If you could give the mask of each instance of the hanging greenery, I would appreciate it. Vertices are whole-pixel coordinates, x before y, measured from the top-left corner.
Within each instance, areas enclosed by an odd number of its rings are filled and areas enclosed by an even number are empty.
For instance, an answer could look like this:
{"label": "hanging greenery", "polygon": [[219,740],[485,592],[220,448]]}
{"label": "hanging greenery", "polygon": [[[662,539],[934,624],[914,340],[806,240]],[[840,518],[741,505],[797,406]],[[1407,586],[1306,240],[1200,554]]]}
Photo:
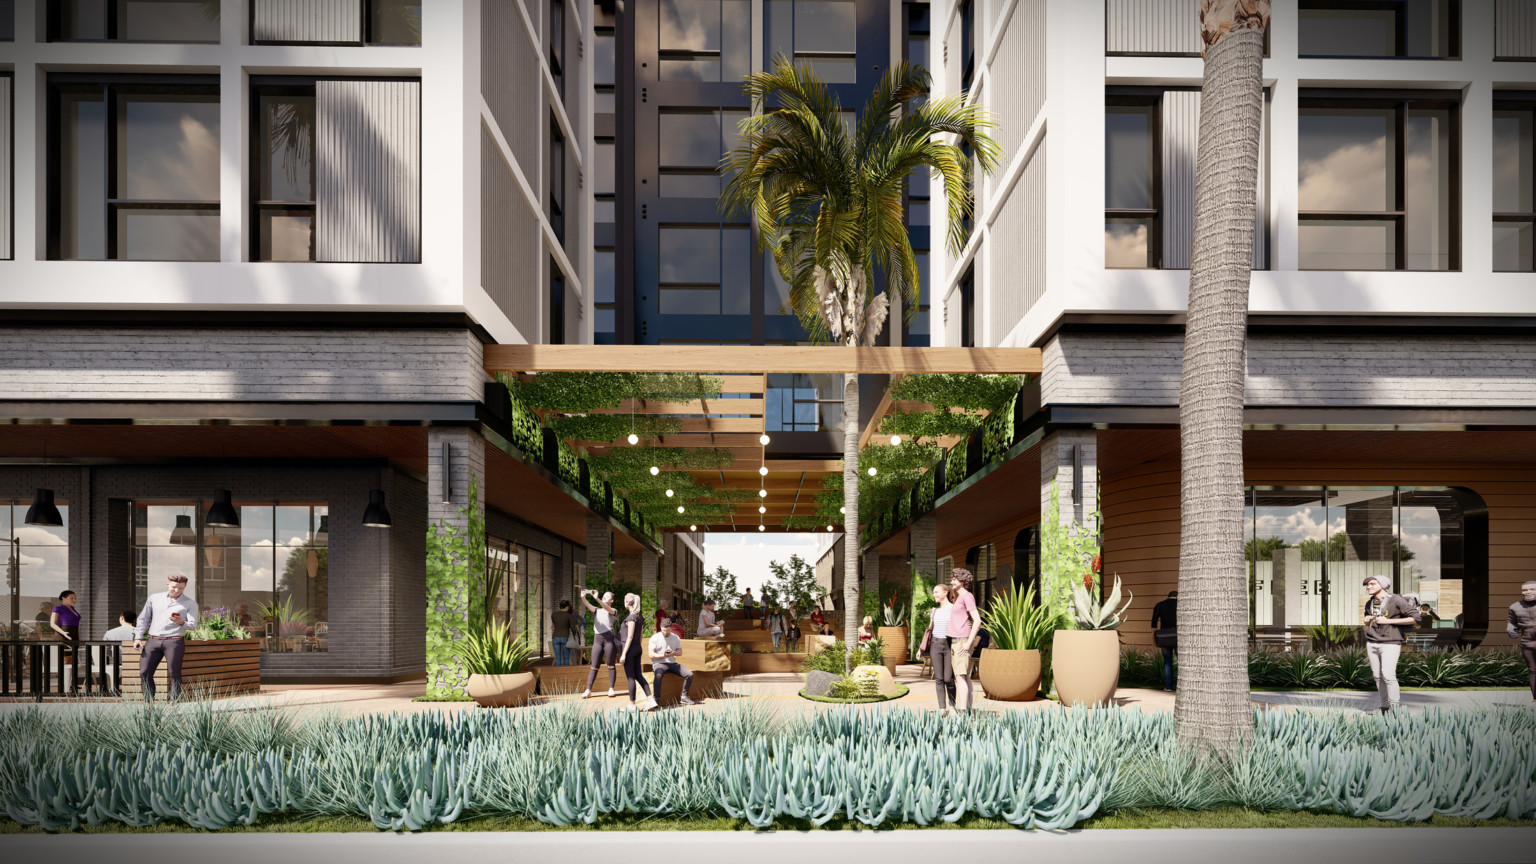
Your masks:
{"label": "hanging greenery", "polygon": [[882,435],[899,435],[906,439],[935,439],[948,436],[967,436],[985,420],[980,412],[902,411],[898,410],[882,419],[878,432]]}
{"label": "hanging greenery", "polygon": [[997,409],[1025,383],[1029,376],[956,374],[918,374],[905,377],[891,385],[892,398],[896,401],[913,401],[927,403],[937,411],[947,411],[953,407],[969,411],[989,411]]}
{"label": "hanging greenery", "polygon": [[695,399],[714,399],[720,396],[722,381],[717,377],[681,373],[587,372],[542,372],[518,382],[519,394],[526,404],[533,408],[567,414],[582,414],[594,409],[619,407],[625,399],[642,399],[659,402],[685,402]]}
{"label": "hanging greenery", "polygon": [[734,456],[727,450],[691,448],[656,447],[642,445],[633,447],[616,448],[606,453],[591,457],[588,462],[597,470],[607,475],[618,476],[648,474],[651,466],[691,469],[718,469],[730,466],[734,461]]}
{"label": "hanging greenery", "polygon": [[547,422],[562,439],[599,442],[618,441],[624,440],[631,432],[646,440],[678,433],[683,426],[680,417],[668,415],[587,414],[571,415],[552,415]]}
{"label": "hanging greenery", "polygon": [[483,510],[478,505],[477,479],[471,473],[468,505],[458,511],[468,520],[465,531],[442,519],[428,527],[426,547],[426,696],[436,698],[466,697],[467,668],[456,649],[470,631],[472,622],[487,620],[488,612],[483,608],[486,558]]}

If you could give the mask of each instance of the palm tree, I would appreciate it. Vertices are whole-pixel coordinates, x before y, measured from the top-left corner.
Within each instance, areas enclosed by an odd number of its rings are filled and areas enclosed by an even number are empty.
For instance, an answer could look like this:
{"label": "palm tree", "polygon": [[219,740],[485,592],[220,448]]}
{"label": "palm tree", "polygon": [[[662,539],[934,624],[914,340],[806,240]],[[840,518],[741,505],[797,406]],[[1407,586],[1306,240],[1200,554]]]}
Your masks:
{"label": "palm tree", "polygon": [[1261,114],[1263,36],[1271,13],[1269,0],[1201,0],[1199,18],[1205,49],[1197,162],[1194,236],[1180,399],[1182,512],[1179,582],[1181,674],[1175,717],[1182,742],[1226,753],[1252,736],[1246,659],[1247,596],[1244,559],[1242,417],[1246,367],[1245,348]]}
{"label": "palm tree", "polygon": [[[982,130],[994,126],[984,108],[965,104],[963,95],[929,99],[930,76],[924,68],[904,63],[887,72],[871,97],[855,130],[845,123],[840,103],[807,63],[796,66],[779,55],[771,71],[749,75],[743,85],[753,104],[753,115],[740,123],[740,145],[722,160],[721,171],[734,173],[721,200],[727,212],[750,213],[759,230],[761,247],[772,249],[781,276],[790,286],[791,305],[813,340],[853,347],[871,345],[886,321],[891,293],[900,294],[908,322],[914,318],[920,278],[904,220],[903,187],[910,173],[923,168],[933,171],[943,180],[948,201],[947,233],[950,250],[958,253],[965,241],[971,205],[971,163],[959,144],[969,144],[983,170],[991,171],[1001,154],[998,145]],[[860,612],[858,570],[858,471],[859,405],[857,373],[844,374],[845,641],[855,646]],[[881,275],[887,291],[876,291]]]}

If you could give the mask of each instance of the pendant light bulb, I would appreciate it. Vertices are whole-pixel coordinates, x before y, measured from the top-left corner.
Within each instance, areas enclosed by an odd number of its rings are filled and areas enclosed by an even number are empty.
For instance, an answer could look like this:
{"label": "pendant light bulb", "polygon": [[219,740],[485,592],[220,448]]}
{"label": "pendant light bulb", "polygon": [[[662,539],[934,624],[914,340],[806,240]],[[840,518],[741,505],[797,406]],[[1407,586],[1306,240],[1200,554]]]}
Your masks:
{"label": "pendant light bulb", "polygon": [[679,505],[677,508],[677,513],[681,514],[685,512],[685,509],[683,505]]}
{"label": "pendant light bulb", "polygon": [[766,514],[766,509],[765,505],[760,505],[758,509],[760,514]]}
{"label": "pendant light bulb", "polygon": [[765,531],[765,525],[761,524],[760,523],[758,531],[759,530],[761,532]]}
{"label": "pendant light bulb", "polygon": [[759,471],[760,476],[766,476],[768,472],[767,466],[760,466]]}
{"label": "pendant light bulb", "polygon": [[827,525],[827,530],[829,533],[834,531],[834,527],[831,525]]}
{"label": "pendant light bulb", "polygon": [[759,498],[766,498],[767,494],[766,489],[759,489]]}
{"label": "pendant light bulb", "polygon": [[654,465],[650,467],[649,471],[652,476],[657,476],[659,473],[659,467]]}
{"label": "pendant light bulb", "polygon": [[632,432],[627,436],[627,440],[630,445],[634,445],[638,444],[639,438],[635,433]]}
{"label": "pendant light bulb", "polygon": [[765,446],[770,443],[770,437],[765,433],[759,436],[759,443]]}
{"label": "pendant light bulb", "polygon": [[890,442],[892,446],[899,446],[902,440],[900,435],[891,435]]}
{"label": "pendant light bulb", "polygon": [[670,498],[674,497],[675,493],[673,489],[667,488],[665,492],[666,497]]}
{"label": "pendant light bulb", "polygon": [[847,507],[843,506],[839,508],[841,514],[846,515],[846,508]]}
{"label": "pendant light bulb", "polygon": [[696,532],[697,530],[697,525],[692,523],[689,527],[690,532]]}
{"label": "pendant light bulb", "polygon": [[877,476],[877,467],[871,466],[868,470],[868,475],[872,477]]}

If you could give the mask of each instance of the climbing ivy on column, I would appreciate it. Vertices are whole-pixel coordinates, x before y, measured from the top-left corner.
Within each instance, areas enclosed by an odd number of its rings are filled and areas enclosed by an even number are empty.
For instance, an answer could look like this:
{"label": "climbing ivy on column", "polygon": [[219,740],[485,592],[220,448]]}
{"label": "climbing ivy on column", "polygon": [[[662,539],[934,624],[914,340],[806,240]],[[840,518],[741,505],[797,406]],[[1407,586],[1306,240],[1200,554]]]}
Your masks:
{"label": "climbing ivy on column", "polygon": [[458,511],[467,518],[465,531],[443,519],[428,527],[426,549],[426,696],[440,698],[466,696],[467,670],[456,652],[457,645],[467,634],[472,619],[484,620],[487,610],[475,608],[484,602],[482,591],[486,556],[484,518],[478,504],[477,480],[471,473],[468,505]]}

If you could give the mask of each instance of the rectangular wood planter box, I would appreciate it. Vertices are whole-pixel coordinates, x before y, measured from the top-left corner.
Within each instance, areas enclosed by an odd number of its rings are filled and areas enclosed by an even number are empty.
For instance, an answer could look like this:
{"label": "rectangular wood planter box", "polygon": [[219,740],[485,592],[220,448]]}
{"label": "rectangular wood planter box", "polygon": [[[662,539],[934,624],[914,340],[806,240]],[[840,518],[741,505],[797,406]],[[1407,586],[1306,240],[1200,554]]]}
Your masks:
{"label": "rectangular wood planter box", "polygon": [[798,673],[807,655],[803,653],[743,653],[732,657],[739,660],[739,674],[772,673]]}
{"label": "rectangular wood planter box", "polygon": [[[554,666],[539,665],[532,667],[538,673],[541,683],[540,693],[544,696],[579,695],[584,689],[589,672],[589,666]],[[690,696],[696,700],[703,698],[719,698],[723,693],[724,671],[700,671],[690,668],[695,674]],[[658,701],[664,706],[675,703],[681,689],[681,679],[670,675],[663,679],[663,698]],[[627,700],[628,680],[620,663],[616,670],[615,690],[620,694],[618,698]],[[607,666],[602,666],[592,689],[606,699],[608,676]],[[652,682],[648,663],[643,668],[647,685]],[[643,694],[637,689],[637,698],[643,698]]]}
{"label": "rectangular wood planter box", "polygon": [[[182,667],[182,686],[184,691],[205,698],[220,698],[257,692],[260,688],[260,638],[240,640],[190,640],[186,642]],[[143,695],[139,672],[140,651],[133,649],[131,642],[125,642],[122,651],[120,688],[124,699],[141,700]],[[162,660],[155,674],[156,698],[168,698],[168,662]]]}

